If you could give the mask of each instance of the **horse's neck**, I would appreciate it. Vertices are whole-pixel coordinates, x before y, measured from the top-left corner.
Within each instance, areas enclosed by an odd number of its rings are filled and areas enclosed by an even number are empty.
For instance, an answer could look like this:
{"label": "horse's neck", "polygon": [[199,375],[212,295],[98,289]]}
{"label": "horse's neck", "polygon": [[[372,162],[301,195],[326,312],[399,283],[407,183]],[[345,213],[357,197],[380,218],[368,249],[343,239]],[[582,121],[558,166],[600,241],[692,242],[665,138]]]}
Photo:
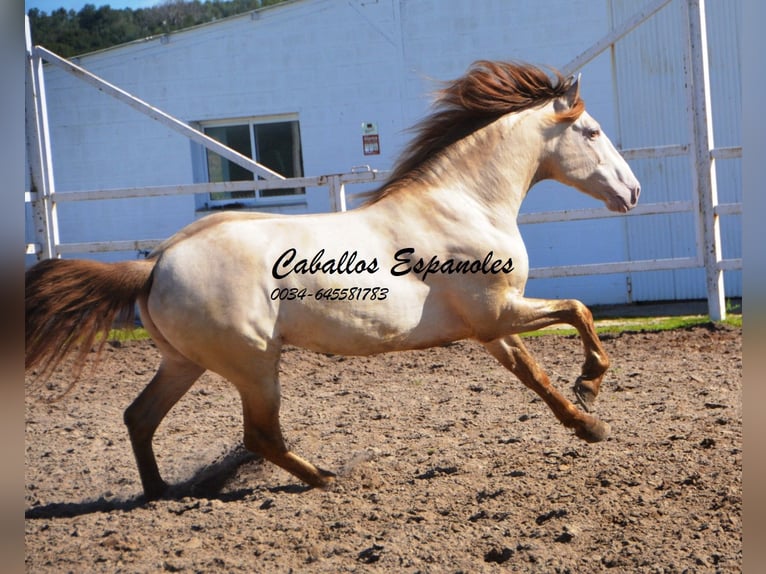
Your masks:
{"label": "horse's neck", "polygon": [[399,197],[394,194],[388,200],[395,202],[412,202],[420,213],[443,214],[448,217],[450,212],[454,212],[454,218],[484,216],[490,223],[494,221],[515,221],[526,193],[536,180],[544,145],[538,111],[531,110],[503,117],[454,144],[440,155],[423,175],[421,180],[412,182],[409,189],[402,189]]}
{"label": "horse's neck", "polygon": [[501,211],[515,220],[523,200],[532,184],[539,164],[539,153],[533,148],[538,139],[523,125],[523,118],[507,117],[500,119],[477,134],[473,154],[478,168],[471,193],[493,213]]}

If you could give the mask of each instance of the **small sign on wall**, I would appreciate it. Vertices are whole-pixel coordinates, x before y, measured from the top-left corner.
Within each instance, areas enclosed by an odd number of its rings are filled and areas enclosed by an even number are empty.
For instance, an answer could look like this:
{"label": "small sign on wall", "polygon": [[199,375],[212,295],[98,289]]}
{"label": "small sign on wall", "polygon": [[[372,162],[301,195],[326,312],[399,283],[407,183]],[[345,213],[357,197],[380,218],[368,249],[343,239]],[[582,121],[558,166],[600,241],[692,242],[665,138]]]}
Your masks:
{"label": "small sign on wall", "polygon": [[369,122],[364,122],[362,125],[362,135],[363,151],[364,155],[380,155],[380,145],[377,125]]}

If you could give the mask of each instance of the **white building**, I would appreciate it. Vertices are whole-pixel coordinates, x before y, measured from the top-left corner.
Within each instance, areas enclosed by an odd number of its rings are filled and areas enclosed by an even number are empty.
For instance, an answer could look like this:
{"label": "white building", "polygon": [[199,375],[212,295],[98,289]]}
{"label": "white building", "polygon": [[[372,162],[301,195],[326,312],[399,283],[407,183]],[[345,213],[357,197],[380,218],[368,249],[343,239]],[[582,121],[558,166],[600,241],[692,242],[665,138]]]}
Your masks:
{"label": "white building", "polygon": [[[439,80],[454,79],[476,59],[519,60],[561,68],[656,0],[480,0],[297,0],[161,37],[139,41],[76,58],[78,65],[286,175],[319,175],[346,172],[363,164],[379,170],[389,169],[408,138],[407,129],[428,113],[429,95]],[[56,192],[125,187],[171,185],[253,176],[59,69],[47,65],[45,75]],[[685,0],[672,0],[641,25],[582,68],[583,98],[612,141],[624,149],[689,143],[690,125],[684,72]],[[329,211],[327,190],[309,188],[286,194],[266,192],[235,197],[208,194],[58,203],[61,240],[67,242],[165,238],[193,220],[223,207],[294,213]],[[693,214],[675,213],[522,226],[532,267],[539,267],[694,256],[698,237]],[[527,295],[541,297],[576,297],[590,304],[706,297],[704,268],[530,280]],[[741,0],[707,0],[711,90],[716,146],[740,146],[739,39]],[[629,161],[642,184],[642,202],[690,201],[695,195],[690,157],[686,155]],[[522,212],[600,207],[595,200],[553,182],[542,182],[530,192]],[[741,202],[740,158],[717,161],[718,191],[721,202]],[[741,224],[739,214],[722,217],[724,257],[741,258]],[[362,123],[378,127],[380,154],[365,155],[362,143]],[[741,296],[741,271],[726,271],[726,296]],[[112,260],[137,257],[136,251],[80,255]],[[29,213],[26,241],[35,241]]]}

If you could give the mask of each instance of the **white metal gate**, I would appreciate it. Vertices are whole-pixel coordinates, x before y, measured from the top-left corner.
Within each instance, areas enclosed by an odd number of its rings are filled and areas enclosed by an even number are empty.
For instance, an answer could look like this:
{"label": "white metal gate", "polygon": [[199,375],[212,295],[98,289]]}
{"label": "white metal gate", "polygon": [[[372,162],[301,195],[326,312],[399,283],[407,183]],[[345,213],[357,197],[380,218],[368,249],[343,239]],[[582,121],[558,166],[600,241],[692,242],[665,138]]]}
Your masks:
{"label": "white metal gate", "polygon": [[[32,46],[27,21],[27,139],[31,176],[31,189],[25,196],[33,207],[36,242],[27,246],[27,252],[37,254],[38,258],[58,257],[67,253],[150,249],[161,240],[149,240],[78,243],[62,243],[59,237],[56,213],[57,202],[233,191],[253,189],[254,184],[263,189],[317,186],[329,188],[333,209],[340,212],[346,209],[345,185],[383,181],[388,173],[368,170],[306,178],[285,178],[83,69],[40,46]],[[43,71],[43,61],[59,67],[169,127],[264,178],[255,182],[232,182],[69,192],[58,195],[55,190],[48,132]],[[694,167],[691,171],[696,192],[691,200],[641,204],[626,217],[657,214],[692,213],[697,227],[697,240],[694,256],[676,258],[636,260],[594,264],[530,268],[530,279],[585,275],[699,268],[705,268],[709,315],[714,321],[725,318],[723,271],[743,268],[741,258],[724,259],[721,250],[720,216],[742,213],[741,203],[718,204],[715,171],[715,161],[742,156],[741,146],[716,148],[713,143],[705,6],[705,0],[655,0],[563,67],[563,73],[573,73],[617,42],[631,31],[673,2],[681,3],[685,20],[686,48],[684,55],[685,84],[687,88],[687,112],[691,127],[691,141],[670,145],[620,150],[627,160],[676,156],[687,156]],[[616,215],[603,208],[521,214],[518,223],[526,224],[606,218]],[[364,194],[349,195],[350,200]]]}

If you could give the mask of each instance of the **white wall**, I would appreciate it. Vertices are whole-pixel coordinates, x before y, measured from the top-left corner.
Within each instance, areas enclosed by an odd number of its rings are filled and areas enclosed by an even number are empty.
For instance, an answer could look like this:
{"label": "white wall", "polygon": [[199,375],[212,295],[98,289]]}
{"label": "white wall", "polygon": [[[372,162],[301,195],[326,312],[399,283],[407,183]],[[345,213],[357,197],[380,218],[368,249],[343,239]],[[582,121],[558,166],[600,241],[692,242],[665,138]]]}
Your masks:
{"label": "white wall", "polygon": [[[561,67],[610,31],[611,0],[483,0],[477,3],[460,0],[299,0],[158,39],[133,43],[80,58],[79,65],[187,122],[290,113],[299,115],[306,176],[350,171],[350,167],[366,163],[379,170],[389,169],[409,136],[405,130],[428,113],[428,93],[438,86],[437,81],[456,78],[476,59],[513,59]],[[55,68],[46,70],[57,191],[117,187],[189,183],[193,182],[192,147],[189,141]],[[65,242],[166,237],[196,217],[194,197],[181,197],[60,204],[61,237]],[[627,221],[622,217],[606,220],[527,226],[523,230],[533,267],[621,260],[630,252]],[[628,301],[626,274],[531,281],[527,293],[541,297],[577,297],[590,304]],[[619,135],[610,56],[607,52],[583,68],[583,95],[590,111],[614,140]],[[599,205],[592,199],[555,183],[545,182],[532,189],[522,211],[591,207]],[[363,156],[361,142],[361,122],[377,122],[382,148],[379,156]],[[330,208],[323,191],[309,190],[305,211],[325,211]],[[674,298],[672,285],[655,294],[657,298]],[[649,117],[651,110],[637,106],[635,117]],[[125,252],[98,257],[113,259],[136,256]],[[653,193],[644,186],[644,197]]]}

